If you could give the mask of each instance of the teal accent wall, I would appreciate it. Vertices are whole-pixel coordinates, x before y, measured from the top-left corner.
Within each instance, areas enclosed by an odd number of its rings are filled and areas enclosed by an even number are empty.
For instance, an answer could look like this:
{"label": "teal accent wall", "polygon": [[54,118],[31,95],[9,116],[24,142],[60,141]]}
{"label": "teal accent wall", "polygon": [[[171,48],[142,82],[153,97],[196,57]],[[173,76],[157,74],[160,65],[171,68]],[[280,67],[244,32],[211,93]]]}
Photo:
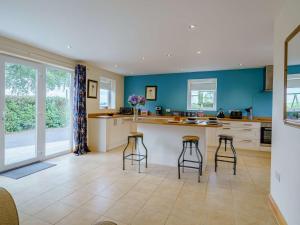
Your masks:
{"label": "teal accent wall", "polygon": [[[154,85],[158,86],[157,101],[148,101],[144,107],[153,113],[156,106],[162,106],[164,110],[168,108],[174,111],[187,111],[187,80],[190,79],[213,78],[217,78],[217,109],[222,108],[227,114],[229,109],[230,110],[238,109],[243,110],[244,115],[246,115],[244,109],[252,105],[253,107],[254,116],[264,116],[268,117],[272,115],[272,92],[264,92],[264,82],[265,68],[257,68],[253,69],[228,70],[216,71],[196,72],[186,73],[166,74],[152,75],[126,76],[124,80],[124,98],[125,106],[129,106],[127,101],[129,96],[133,94],[145,96],[145,86],[150,85]],[[206,114],[215,114],[217,111],[205,111]]]}
{"label": "teal accent wall", "polygon": [[300,65],[291,65],[293,66],[288,66],[288,74],[295,74],[300,73]]}

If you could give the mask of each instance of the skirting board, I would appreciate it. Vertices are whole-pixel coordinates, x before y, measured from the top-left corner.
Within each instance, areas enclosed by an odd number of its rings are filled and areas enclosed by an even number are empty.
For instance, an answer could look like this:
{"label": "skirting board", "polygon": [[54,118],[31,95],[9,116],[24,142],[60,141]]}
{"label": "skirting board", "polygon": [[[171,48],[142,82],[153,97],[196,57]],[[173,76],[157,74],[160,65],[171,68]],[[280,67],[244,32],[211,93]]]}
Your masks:
{"label": "skirting board", "polygon": [[288,224],[285,219],[278,207],[276,203],[272,197],[270,193],[269,196],[269,201],[270,207],[279,225],[288,225]]}

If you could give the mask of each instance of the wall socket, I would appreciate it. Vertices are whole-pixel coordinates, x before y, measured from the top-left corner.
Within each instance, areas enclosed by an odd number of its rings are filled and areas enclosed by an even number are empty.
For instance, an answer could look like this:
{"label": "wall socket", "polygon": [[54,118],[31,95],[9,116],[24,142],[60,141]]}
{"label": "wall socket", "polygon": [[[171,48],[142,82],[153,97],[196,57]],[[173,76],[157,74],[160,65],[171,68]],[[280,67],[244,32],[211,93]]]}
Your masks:
{"label": "wall socket", "polygon": [[275,171],[275,176],[276,180],[280,183],[280,178],[281,180],[280,176],[280,173],[277,171]]}

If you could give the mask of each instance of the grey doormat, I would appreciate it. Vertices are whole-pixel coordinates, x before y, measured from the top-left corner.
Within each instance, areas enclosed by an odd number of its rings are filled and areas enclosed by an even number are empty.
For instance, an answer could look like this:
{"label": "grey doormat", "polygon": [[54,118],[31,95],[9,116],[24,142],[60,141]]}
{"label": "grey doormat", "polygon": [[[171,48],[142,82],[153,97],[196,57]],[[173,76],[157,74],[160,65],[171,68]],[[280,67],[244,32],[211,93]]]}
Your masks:
{"label": "grey doormat", "polygon": [[0,174],[0,175],[14,179],[18,179],[35,173],[52,167],[57,165],[55,164],[44,162],[38,162],[26,166],[11,170],[1,173]]}

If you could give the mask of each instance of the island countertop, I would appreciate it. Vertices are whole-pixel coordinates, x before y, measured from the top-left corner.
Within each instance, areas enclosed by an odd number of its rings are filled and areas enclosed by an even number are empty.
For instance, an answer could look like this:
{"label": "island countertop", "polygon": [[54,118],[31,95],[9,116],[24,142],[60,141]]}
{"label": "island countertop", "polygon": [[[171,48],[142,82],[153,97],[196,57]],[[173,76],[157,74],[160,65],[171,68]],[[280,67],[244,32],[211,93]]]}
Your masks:
{"label": "island countertop", "polygon": [[182,126],[200,127],[210,127],[215,128],[222,127],[222,124],[209,124],[205,121],[198,123],[188,123],[181,121],[177,121],[165,119],[150,119],[142,118],[144,119],[139,119],[135,121],[136,123],[149,124],[165,125]]}

